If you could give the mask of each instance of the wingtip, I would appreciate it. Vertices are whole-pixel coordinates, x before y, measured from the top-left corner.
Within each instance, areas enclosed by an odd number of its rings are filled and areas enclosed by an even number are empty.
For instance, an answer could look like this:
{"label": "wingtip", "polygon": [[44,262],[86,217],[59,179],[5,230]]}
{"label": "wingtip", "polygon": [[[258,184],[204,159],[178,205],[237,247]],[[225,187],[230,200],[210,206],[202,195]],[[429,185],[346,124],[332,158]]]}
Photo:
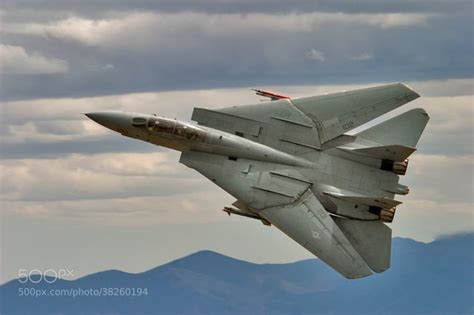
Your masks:
{"label": "wingtip", "polygon": [[399,84],[408,90],[409,90],[412,97],[412,99],[416,99],[416,98],[420,97],[420,94],[413,89],[412,87],[405,83],[401,82]]}

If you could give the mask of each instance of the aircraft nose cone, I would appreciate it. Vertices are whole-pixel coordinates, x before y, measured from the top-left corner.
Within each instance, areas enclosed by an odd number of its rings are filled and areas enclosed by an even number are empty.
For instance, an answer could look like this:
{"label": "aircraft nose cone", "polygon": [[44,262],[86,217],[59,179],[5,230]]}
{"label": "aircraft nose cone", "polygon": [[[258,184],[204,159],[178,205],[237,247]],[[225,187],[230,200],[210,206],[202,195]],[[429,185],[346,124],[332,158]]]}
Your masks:
{"label": "aircraft nose cone", "polygon": [[91,113],[85,113],[84,115],[99,124],[112,130],[117,131],[129,128],[131,124],[130,118],[127,114],[120,112],[93,112]]}
{"label": "aircraft nose cone", "polygon": [[92,120],[100,124],[104,119],[106,119],[107,114],[105,113],[97,112],[93,112],[91,113],[85,113],[84,115],[86,116]]}

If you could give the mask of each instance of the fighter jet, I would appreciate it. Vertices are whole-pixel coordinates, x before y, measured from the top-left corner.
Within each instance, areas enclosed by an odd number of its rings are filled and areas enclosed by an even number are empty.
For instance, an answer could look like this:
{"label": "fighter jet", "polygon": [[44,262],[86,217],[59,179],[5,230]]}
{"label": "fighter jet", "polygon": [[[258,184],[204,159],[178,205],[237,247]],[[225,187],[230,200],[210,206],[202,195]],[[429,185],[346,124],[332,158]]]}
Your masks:
{"label": "fighter jet", "polygon": [[316,96],[295,98],[257,90],[258,95],[270,97],[271,101],[219,109],[194,108],[192,119],[197,125],[150,114],[127,112],[97,112],[85,114],[92,120],[123,135],[180,151],[180,163],[197,171],[237,199],[232,205],[224,207],[224,212],[259,220],[265,224],[274,226],[347,278],[354,279],[385,271],[390,267],[391,243],[391,229],[385,224],[393,221],[396,208],[401,202],[394,199],[395,195],[406,195],[409,191],[408,187],[399,183],[400,176],[407,172],[408,157],[412,154],[429,118],[422,108],[410,110],[355,134],[346,133],[419,97],[417,93],[403,83],[392,84]]}

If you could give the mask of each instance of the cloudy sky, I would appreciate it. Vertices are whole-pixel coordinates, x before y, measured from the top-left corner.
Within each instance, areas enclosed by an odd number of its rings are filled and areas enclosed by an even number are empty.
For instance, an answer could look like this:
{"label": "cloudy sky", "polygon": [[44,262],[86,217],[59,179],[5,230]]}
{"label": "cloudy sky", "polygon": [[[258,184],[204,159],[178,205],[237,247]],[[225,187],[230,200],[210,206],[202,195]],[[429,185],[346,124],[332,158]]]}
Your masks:
{"label": "cloudy sky", "polygon": [[473,230],[473,102],[474,80],[473,1],[405,0],[401,1],[349,0],[245,1],[124,1],[100,0],[87,3],[77,0],[3,0],[0,8],[0,97],[1,111],[0,140],[1,213],[0,282],[16,277],[19,269],[71,268],[77,276],[104,269],[117,268],[135,273],[201,249],[212,249],[235,257],[258,262],[285,262],[311,257],[306,251],[276,230],[253,220],[225,215],[220,210],[235,200],[190,169],[178,164],[179,153],[118,136],[85,118],[80,113],[110,109],[155,113],[188,121],[194,106],[213,108],[260,101],[248,88],[268,88],[293,96],[305,96],[399,81],[407,82],[423,96],[397,112],[423,106],[431,116],[431,120],[410,163],[409,173],[401,181],[412,189],[404,198],[392,227],[395,235],[427,241],[444,234]]}

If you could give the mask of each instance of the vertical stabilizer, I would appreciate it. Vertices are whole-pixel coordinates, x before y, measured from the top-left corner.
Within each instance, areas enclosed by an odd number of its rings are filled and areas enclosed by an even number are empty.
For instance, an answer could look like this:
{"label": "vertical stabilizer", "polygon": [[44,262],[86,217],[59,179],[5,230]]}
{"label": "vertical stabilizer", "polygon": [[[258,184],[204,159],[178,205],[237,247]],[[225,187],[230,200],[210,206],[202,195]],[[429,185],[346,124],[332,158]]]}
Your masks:
{"label": "vertical stabilizer", "polygon": [[357,136],[380,144],[389,145],[393,145],[395,144],[410,147],[415,147],[429,119],[428,115],[422,108],[418,108],[406,112],[363,131],[357,134]]}

